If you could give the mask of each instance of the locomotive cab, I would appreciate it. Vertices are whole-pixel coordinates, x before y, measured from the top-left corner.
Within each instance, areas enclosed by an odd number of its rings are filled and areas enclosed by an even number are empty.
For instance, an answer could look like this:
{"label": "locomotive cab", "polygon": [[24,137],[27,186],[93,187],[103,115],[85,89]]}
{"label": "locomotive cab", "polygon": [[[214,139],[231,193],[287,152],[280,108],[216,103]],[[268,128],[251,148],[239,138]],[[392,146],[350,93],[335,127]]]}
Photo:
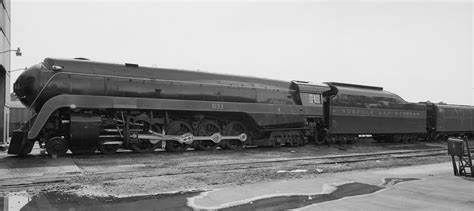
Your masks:
{"label": "locomotive cab", "polygon": [[301,105],[306,106],[315,106],[322,105],[323,101],[323,93],[329,90],[330,89],[327,85],[323,84],[318,84],[310,82],[304,81],[292,81],[292,88],[297,90],[298,92]]}
{"label": "locomotive cab", "polygon": [[309,128],[309,134],[308,136],[312,138],[314,142],[318,143],[324,138],[327,128],[326,114],[329,108],[329,98],[331,97],[333,88],[325,84],[319,84],[303,81],[292,81],[292,88],[297,90],[299,102],[300,104],[309,109],[314,109],[314,112],[307,112],[306,120],[308,124]]}

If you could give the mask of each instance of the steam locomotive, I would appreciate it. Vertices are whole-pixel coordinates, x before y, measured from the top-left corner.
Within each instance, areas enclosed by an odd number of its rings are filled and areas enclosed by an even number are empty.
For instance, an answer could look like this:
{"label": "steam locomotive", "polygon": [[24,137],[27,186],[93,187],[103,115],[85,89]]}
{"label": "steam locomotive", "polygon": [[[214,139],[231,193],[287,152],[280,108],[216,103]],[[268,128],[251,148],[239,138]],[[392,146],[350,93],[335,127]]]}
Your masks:
{"label": "steam locomotive", "polygon": [[37,141],[50,154],[64,154],[69,150],[73,153],[93,153],[98,149],[105,154],[115,153],[119,148],[145,153],[160,148],[173,152],[182,152],[190,148],[198,150],[214,150],[218,147],[225,149],[239,149],[245,146],[297,146],[313,142],[317,144],[355,142],[360,135],[371,135],[376,141],[394,141],[441,138],[455,134],[472,134],[474,130],[474,108],[469,106],[441,105],[430,103],[409,103],[398,96],[379,87],[330,82],[320,84],[303,81],[283,81],[251,77],[182,70],[142,67],[136,64],[113,64],[96,62],[81,58],[75,59],[60,59],[46,58],[42,63],[32,66],[22,73],[14,84],[14,91],[22,103],[33,111],[34,115],[22,129],[13,133],[8,154],[28,155]]}

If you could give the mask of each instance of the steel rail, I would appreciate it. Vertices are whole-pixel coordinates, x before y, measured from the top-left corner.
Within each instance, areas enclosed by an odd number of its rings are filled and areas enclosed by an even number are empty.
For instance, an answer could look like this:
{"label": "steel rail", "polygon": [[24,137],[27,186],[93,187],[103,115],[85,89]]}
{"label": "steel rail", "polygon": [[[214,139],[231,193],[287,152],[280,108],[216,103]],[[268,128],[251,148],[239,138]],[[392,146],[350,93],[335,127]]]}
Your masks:
{"label": "steel rail", "polygon": [[[313,157],[289,158],[263,160],[251,162],[226,163],[222,164],[199,165],[181,166],[174,166],[178,169],[182,170],[186,169],[199,168],[210,168],[219,167],[218,170],[222,170],[220,168],[228,166],[266,164],[279,163],[301,161],[322,160],[324,161],[320,162],[315,162],[312,164],[330,164],[334,163],[355,162],[355,160],[349,161],[351,160],[343,161],[345,160],[333,161],[325,161],[323,160],[337,159],[345,159],[365,157],[372,156],[381,156],[376,158],[374,157],[362,159],[359,159],[358,162],[386,158],[401,158],[399,157],[390,157],[386,155],[394,155],[409,154],[427,152],[439,152],[432,155],[447,154],[446,149],[444,148],[440,148],[438,149],[414,150],[385,151],[380,153],[363,153],[344,155],[333,155]],[[93,172],[89,173],[87,172],[84,174],[91,175],[103,175],[112,173],[116,173],[120,174],[123,173],[135,173],[137,170],[128,170],[124,171],[102,172]],[[162,167],[162,166],[150,164],[150,168],[154,168],[151,170],[140,170],[141,173],[146,172],[152,172],[157,170],[155,169]],[[152,175],[155,176],[161,176],[172,175],[187,174],[185,173],[175,173],[177,174],[172,174]],[[204,172],[191,172],[194,173],[206,173]],[[442,153],[439,151],[445,151]],[[213,170],[209,172],[216,171]]]}
{"label": "steel rail", "polygon": [[[74,182],[75,177],[83,180],[86,175],[91,177],[108,175],[112,174],[116,176],[113,180],[127,178],[133,175],[126,176],[129,174],[143,174],[139,177],[160,177],[165,176],[188,175],[203,173],[218,172],[229,172],[249,169],[262,169],[274,167],[274,163],[305,161],[299,165],[299,167],[313,165],[317,165],[340,164],[392,159],[403,159],[417,157],[429,157],[434,156],[447,155],[447,148],[442,147],[434,149],[412,150],[400,150],[369,153],[358,153],[342,155],[334,155],[307,157],[260,160],[261,161],[231,163],[204,165],[178,166],[170,170],[177,170],[178,172],[169,171],[156,174],[145,175],[145,174],[154,172],[161,166],[150,166],[150,169],[142,169],[139,171],[132,169],[124,171],[100,172],[79,172],[75,174],[54,175],[38,178],[39,181],[30,180],[27,182],[20,178],[16,181],[23,181],[15,184],[12,179],[6,179],[0,180],[0,189],[11,189],[45,185],[55,183]],[[474,148],[469,149],[474,151]]]}

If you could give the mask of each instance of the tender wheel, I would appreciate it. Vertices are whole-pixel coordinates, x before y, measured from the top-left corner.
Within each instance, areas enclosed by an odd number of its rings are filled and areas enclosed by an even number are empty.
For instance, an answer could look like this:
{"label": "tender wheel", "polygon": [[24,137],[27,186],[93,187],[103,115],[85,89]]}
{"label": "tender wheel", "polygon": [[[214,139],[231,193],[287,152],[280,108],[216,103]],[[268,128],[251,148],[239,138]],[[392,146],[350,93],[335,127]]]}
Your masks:
{"label": "tender wheel", "polygon": [[327,143],[326,138],[324,137],[318,136],[320,137],[315,137],[314,143],[317,145],[322,145]]}
{"label": "tender wheel", "polygon": [[[236,136],[241,134],[244,133],[248,136],[247,137],[246,143],[247,142],[249,138],[246,127],[241,123],[236,121],[230,123],[225,127],[224,131],[224,135],[227,136]],[[238,149],[242,149],[245,143],[237,139],[235,140],[224,140],[221,142],[221,146],[225,149],[230,149],[234,150]]]}
{"label": "tender wheel", "polygon": [[347,141],[348,144],[354,144],[356,142],[357,138],[355,137],[349,137],[349,139]]}
{"label": "tender wheel", "polygon": [[403,135],[394,135],[392,139],[391,143],[401,143],[405,142],[402,140],[404,139]]}
{"label": "tender wheel", "polygon": [[102,153],[107,155],[114,154],[116,153],[119,147],[119,145],[115,144],[103,144],[99,146],[99,151]]}
{"label": "tender wheel", "polygon": [[347,142],[348,138],[345,136],[342,137],[341,136],[338,142],[340,143],[338,144],[347,144]]}
{"label": "tender wheel", "polygon": [[[210,136],[216,133],[221,133],[222,135],[220,127],[216,123],[209,121],[204,121],[199,125],[197,133],[198,136]],[[196,149],[206,151],[211,151],[216,149],[217,145],[216,143],[210,140],[198,140],[200,141],[195,141],[195,145]]]}
{"label": "tender wheel", "polygon": [[[135,152],[142,153],[148,153],[153,152],[159,145],[160,147],[160,142],[161,141],[157,140],[139,139],[137,143],[131,143],[130,145],[131,149]],[[147,122],[142,120],[140,120],[132,123],[134,126],[130,129],[133,130],[139,134],[149,134],[150,129],[154,131],[154,132],[161,133],[161,129],[159,125],[157,124],[149,125],[151,124]]]}
{"label": "tender wheel", "polygon": [[447,141],[449,139],[449,135],[446,134],[442,134],[442,136],[441,134],[438,140],[441,141]]}
{"label": "tender wheel", "polygon": [[58,155],[66,154],[68,148],[66,140],[60,137],[54,137],[46,141],[46,150],[48,154],[53,155],[55,154]]}
{"label": "tender wheel", "polygon": [[[192,130],[191,126],[187,123],[183,121],[173,121],[167,126],[166,130],[166,134],[169,135],[182,135],[186,133],[192,133]],[[165,142],[165,150],[171,152],[182,152],[186,151],[189,147],[189,145],[187,144],[182,144],[176,141],[175,141],[170,140]]]}

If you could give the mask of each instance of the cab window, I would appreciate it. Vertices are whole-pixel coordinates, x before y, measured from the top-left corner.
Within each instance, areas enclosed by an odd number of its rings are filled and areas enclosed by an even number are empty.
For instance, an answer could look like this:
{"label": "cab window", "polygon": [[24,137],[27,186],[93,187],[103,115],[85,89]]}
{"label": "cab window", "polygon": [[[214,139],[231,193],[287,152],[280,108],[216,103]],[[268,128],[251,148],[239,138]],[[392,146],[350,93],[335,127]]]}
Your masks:
{"label": "cab window", "polygon": [[321,95],[319,94],[309,94],[309,103],[316,104],[321,104]]}

